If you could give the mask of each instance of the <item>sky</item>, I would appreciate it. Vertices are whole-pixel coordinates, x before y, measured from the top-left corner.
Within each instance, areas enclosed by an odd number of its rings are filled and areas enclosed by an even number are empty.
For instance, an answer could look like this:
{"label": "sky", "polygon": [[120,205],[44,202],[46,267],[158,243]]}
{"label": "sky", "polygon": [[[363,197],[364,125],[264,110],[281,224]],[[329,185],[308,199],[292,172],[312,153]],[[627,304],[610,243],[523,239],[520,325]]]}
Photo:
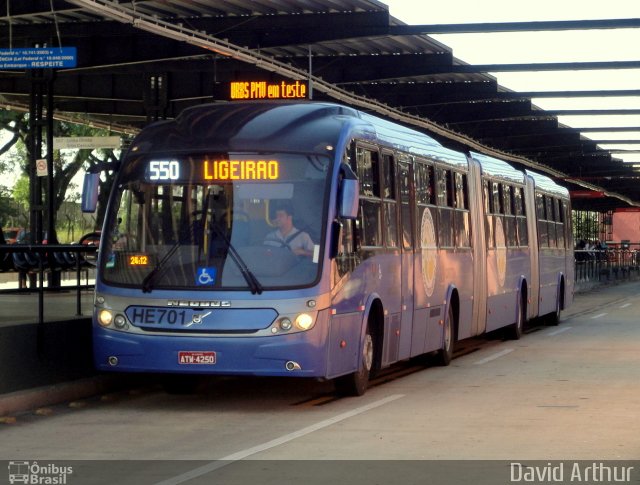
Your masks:
{"label": "sky", "polygon": [[[640,28],[606,30],[464,34],[429,35],[452,49],[454,57],[470,64],[498,64],[640,60]],[[383,0],[389,7],[390,14],[409,25],[560,20],[579,20],[640,18],[640,0],[611,0],[599,2],[586,2],[582,0],[539,0],[529,2],[509,0],[451,0],[447,1]],[[640,69],[625,69],[614,71],[560,71],[500,73],[488,73],[497,78],[499,84],[515,91],[530,91],[640,89]],[[640,97],[620,97],[612,98],[534,98],[532,103],[543,109],[640,109]],[[640,115],[621,115],[617,116],[592,115],[588,116],[560,116],[559,121],[567,126],[576,127],[631,126],[640,128]],[[585,137],[595,139],[640,139],[640,132],[602,132],[586,133]],[[613,155],[627,162],[640,163],[640,153]],[[607,149],[640,149],[640,145],[617,145],[599,145]]]}

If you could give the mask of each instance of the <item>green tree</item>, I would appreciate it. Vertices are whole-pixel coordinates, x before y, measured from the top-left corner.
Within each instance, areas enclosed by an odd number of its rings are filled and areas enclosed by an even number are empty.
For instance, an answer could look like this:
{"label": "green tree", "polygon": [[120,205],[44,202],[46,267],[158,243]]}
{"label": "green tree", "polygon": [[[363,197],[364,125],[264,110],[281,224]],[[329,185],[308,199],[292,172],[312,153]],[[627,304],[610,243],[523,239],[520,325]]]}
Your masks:
{"label": "green tree", "polygon": [[21,205],[28,207],[30,199],[29,196],[30,191],[29,184],[29,180],[27,176],[23,174],[16,182],[13,189],[13,198]]}
{"label": "green tree", "polygon": [[12,147],[16,145],[19,141],[25,142],[28,130],[28,114],[5,110],[0,110],[0,130],[7,140],[0,146],[0,173],[4,172],[9,168],[6,163],[6,159],[3,160],[2,156],[10,151]]}
{"label": "green tree", "polygon": [[[54,228],[58,213],[63,204],[71,195],[69,191],[72,180],[81,169],[89,169],[99,165],[104,172],[101,182],[101,193],[99,201],[99,211],[96,224],[101,225],[103,221],[107,198],[112,186],[115,170],[108,170],[110,164],[117,162],[119,154],[113,150],[100,150],[80,149],[72,152],[56,150],[53,154],[53,203],[54,211],[53,216]],[[26,183],[22,182],[18,189],[20,197],[29,205],[29,186],[28,177],[30,165],[28,114],[8,111],[0,111],[0,129],[7,141],[0,147],[0,174],[13,170],[17,167],[26,176]],[[54,136],[69,136],[73,137],[90,136],[106,136],[110,132],[83,125],[55,121],[54,128]],[[48,185],[43,179],[42,186],[44,197],[47,197]],[[43,215],[43,221],[49,220],[46,211]],[[46,153],[47,147],[43,145],[43,152]]]}

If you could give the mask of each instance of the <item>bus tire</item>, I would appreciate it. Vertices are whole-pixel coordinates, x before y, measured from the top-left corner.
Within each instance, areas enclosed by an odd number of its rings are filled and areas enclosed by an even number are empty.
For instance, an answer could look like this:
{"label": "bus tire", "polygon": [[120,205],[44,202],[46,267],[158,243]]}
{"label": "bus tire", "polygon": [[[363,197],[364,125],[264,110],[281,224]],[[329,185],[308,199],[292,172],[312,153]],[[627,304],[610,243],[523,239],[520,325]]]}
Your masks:
{"label": "bus tire", "polygon": [[363,347],[358,370],[350,374],[336,378],[334,382],[336,390],[340,395],[349,396],[361,396],[366,392],[370,376],[372,370],[375,351],[375,342],[371,330],[371,326],[367,324],[367,328],[364,340]]}
{"label": "bus tire", "polygon": [[448,366],[450,363],[453,357],[455,342],[455,335],[456,337],[453,307],[450,303],[447,315],[444,323],[443,334],[443,347],[437,351],[436,360],[437,365],[444,366]]}
{"label": "bus tire", "polygon": [[558,326],[560,322],[561,304],[560,295],[558,295],[556,302],[556,308],[554,312],[548,314],[545,319],[547,325],[552,326]]}
{"label": "bus tire", "polygon": [[510,326],[507,330],[507,338],[514,340],[519,340],[522,336],[527,313],[526,302],[525,298],[522,296],[518,309],[516,322]]}

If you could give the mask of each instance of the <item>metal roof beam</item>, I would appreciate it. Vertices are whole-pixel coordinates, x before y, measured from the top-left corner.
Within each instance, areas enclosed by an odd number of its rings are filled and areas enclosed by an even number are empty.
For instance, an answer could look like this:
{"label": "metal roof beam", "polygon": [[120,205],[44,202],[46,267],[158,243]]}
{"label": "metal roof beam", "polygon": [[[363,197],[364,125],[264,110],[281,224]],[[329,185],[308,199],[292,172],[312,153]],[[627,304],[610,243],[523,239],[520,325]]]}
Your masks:
{"label": "metal roof beam", "polygon": [[538,119],[534,120],[517,120],[506,123],[499,121],[490,121],[481,123],[462,125],[455,128],[482,142],[489,140],[494,137],[502,137],[527,136],[532,133],[554,133],[558,128],[557,120],[553,119]]}
{"label": "metal roof beam", "polygon": [[[317,56],[312,58],[313,75],[320,77],[327,82],[335,84],[368,82],[390,78],[403,78],[417,76],[430,72],[434,69],[448,72],[452,62],[452,56],[450,51],[434,54],[371,55],[327,56]],[[292,65],[302,69],[307,69],[309,61],[307,57],[286,58]]]}
{"label": "metal roof beam", "polygon": [[527,98],[562,98],[585,97],[627,97],[640,96],[640,90],[578,90],[574,91],[521,91],[517,92],[509,91],[501,91],[497,94],[501,97],[512,98],[518,98],[522,97]]}
{"label": "metal roof beam", "polygon": [[567,115],[565,116],[610,115],[636,115],[640,114],[640,109],[563,109],[558,110],[545,110],[546,114],[554,116]]}
{"label": "metal roof beam", "polygon": [[526,100],[525,101],[499,102],[495,103],[489,102],[474,102],[450,105],[451,104],[445,104],[434,106],[427,106],[418,108],[420,114],[432,120],[453,126],[463,123],[470,123],[481,122],[485,120],[499,120],[535,116],[532,112],[530,101]]}
{"label": "metal roof beam", "polygon": [[625,145],[634,144],[640,144],[640,140],[638,139],[618,139],[620,140],[612,139],[592,139],[594,140],[589,140],[597,144],[627,144]]}
{"label": "metal roof beam", "polygon": [[[193,30],[222,38],[239,45],[254,49],[306,44],[352,38],[386,35],[389,22],[388,11],[381,10],[369,12],[343,12],[269,15],[213,17],[192,17],[183,20]],[[64,37],[77,38],[93,38],[100,33],[115,38],[122,35],[141,35],[140,31],[128,25],[112,21],[100,22],[61,22],[57,26],[52,22],[39,23],[36,30],[32,24],[23,22],[12,24],[12,36],[16,39],[29,38],[35,35],[39,38],[55,37],[57,27]],[[47,8],[41,14],[46,15],[52,14],[47,1]],[[0,17],[0,25],[8,23],[8,17]],[[170,20],[176,23],[182,22],[182,17],[178,16]],[[0,35],[0,39],[7,39],[8,29]]]}
{"label": "metal roof beam", "polygon": [[445,24],[417,25],[404,25],[390,26],[389,31],[391,35],[447,34],[460,33],[518,32],[527,31],[555,31],[578,30],[636,28],[640,27],[640,18],[631,18],[629,19],[609,19],[587,20],[547,21],[517,22],[485,23]]}
{"label": "metal roof beam", "polygon": [[465,73],[511,72],[561,71],[568,70],[604,70],[635,69],[640,68],[640,61],[594,61],[590,62],[563,62],[541,63],[488,64],[469,65],[465,64],[448,66],[432,66],[429,70],[424,72],[424,74]]}
{"label": "metal roof beam", "polygon": [[630,126],[628,127],[572,127],[574,130],[585,133],[590,132],[635,132],[640,131],[640,126],[634,127]]}
{"label": "metal roof beam", "polygon": [[462,82],[411,83],[402,82],[396,83],[374,83],[370,84],[364,83],[353,84],[350,88],[355,93],[371,97],[400,106],[434,106],[442,104],[462,103],[501,97],[497,96],[497,81]]}
{"label": "metal roof beam", "polygon": [[514,137],[500,137],[484,138],[484,140],[496,146],[500,146],[509,151],[515,153],[525,152],[532,153],[541,153],[549,151],[562,151],[571,148],[575,149],[578,146],[589,151],[593,151],[597,149],[597,144],[586,142],[580,139],[579,133],[565,134],[556,133],[545,135],[533,135]]}

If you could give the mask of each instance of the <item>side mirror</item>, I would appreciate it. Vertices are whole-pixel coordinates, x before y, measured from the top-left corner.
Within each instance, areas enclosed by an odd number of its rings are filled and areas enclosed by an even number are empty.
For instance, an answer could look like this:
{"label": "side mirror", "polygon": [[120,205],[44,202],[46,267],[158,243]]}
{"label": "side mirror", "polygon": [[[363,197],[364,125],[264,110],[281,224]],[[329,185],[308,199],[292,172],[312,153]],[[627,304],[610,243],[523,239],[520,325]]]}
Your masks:
{"label": "side mirror", "polygon": [[99,179],[99,173],[86,173],[84,177],[81,204],[81,211],[87,213],[92,213],[96,211],[98,197]]}
{"label": "side mirror", "polygon": [[356,176],[348,165],[343,164],[341,168],[341,173],[343,176],[340,186],[339,192],[338,209],[338,214],[341,218],[350,219],[356,219],[358,214],[359,198],[359,183]]}

